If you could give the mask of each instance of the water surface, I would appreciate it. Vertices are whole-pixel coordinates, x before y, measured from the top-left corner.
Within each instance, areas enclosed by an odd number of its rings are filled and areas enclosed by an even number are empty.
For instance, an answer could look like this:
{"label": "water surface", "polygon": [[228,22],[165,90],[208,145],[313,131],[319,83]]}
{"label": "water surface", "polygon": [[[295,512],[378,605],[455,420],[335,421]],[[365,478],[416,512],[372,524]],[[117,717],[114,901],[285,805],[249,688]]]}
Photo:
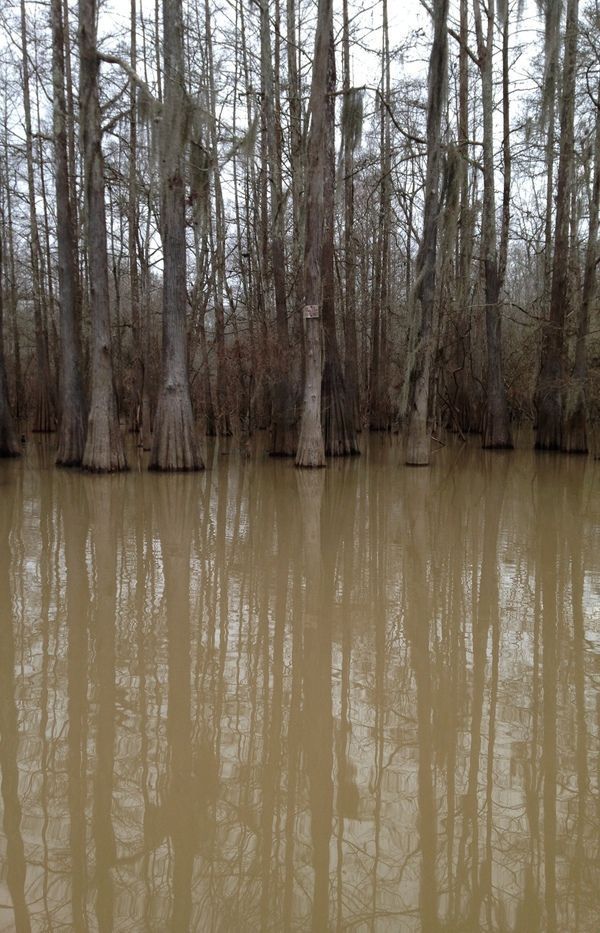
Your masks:
{"label": "water surface", "polygon": [[598,930],[600,921],[600,462],[524,451],[494,454],[459,445],[441,450],[431,470],[405,469],[396,445],[376,436],[363,456],[316,472],[299,472],[288,462],[241,458],[226,448],[212,448],[202,475],[89,477],[52,468],[52,450],[34,442],[22,462],[0,462],[0,931],[155,931],[502,931],[576,933]]}

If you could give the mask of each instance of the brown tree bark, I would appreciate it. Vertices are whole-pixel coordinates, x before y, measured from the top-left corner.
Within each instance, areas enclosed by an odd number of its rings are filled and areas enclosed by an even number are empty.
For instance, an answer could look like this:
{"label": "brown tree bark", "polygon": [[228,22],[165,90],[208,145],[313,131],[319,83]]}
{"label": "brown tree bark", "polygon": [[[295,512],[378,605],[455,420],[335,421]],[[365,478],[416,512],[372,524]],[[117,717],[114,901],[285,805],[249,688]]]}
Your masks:
{"label": "brown tree bark", "polygon": [[382,44],[381,59],[381,81],[379,97],[380,115],[380,194],[376,250],[374,262],[371,337],[371,360],[369,382],[369,414],[371,431],[389,430],[390,424],[389,402],[385,375],[387,368],[387,316],[389,299],[390,220],[391,216],[391,144],[389,107],[390,103],[390,64],[388,10],[387,0],[383,0]]}
{"label": "brown tree bark", "polygon": [[57,464],[65,466],[80,465],[84,454],[86,413],[82,372],[79,293],[77,276],[76,239],[71,207],[72,203],[69,181],[67,143],[65,84],[65,40],[62,4],[61,0],[52,0],[51,8],[53,80],[53,100],[57,226],[60,233],[57,239],[60,310],[60,411]]}
{"label": "brown tree bark", "polygon": [[13,415],[17,426],[25,414],[25,407],[23,401],[23,390],[20,343],[20,337],[17,317],[18,295],[15,255],[11,184],[10,177],[8,147],[8,115],[5,97],[5,104],[3,125],[5,144],[4,156],[6,185],[5,202],[5,222],[4,237],[7,265],[7,271],[6,278],[9,303],[9,317],[12,340],[12,359],[14,371],[12,405]]}
{"label": "brown tree bark", "polygon": [[275,303],[275,318],[278,352],[277,359],[273,361],[272,412],[272,431],[270,452],[272,456],[294,456],[296,449],[296,419],[293,388],[291,382],[292,371],[291,367],[286,288],[285,225],[285,202],[283,196],[281,174],[281,147],[279,141],[280,129],[277,125],[276,101],[271,42],[271,28],[268,0],[261,0],[261,65],[263,96],[263,123],[266,130],[267,156],[269,184],[270,255]]}
{"label": "brown tree bark", "polygon": [[453,402],[460,430],[467,432],[479,432],[481,423],[481,388],[472,377],[472,340],[471,277],[473,249],[475,210],[471,202],[469,187],[469,100],[470,84],[469,79],[468,56],[469,0],[460,0],[460,27],[458,129],[459,167],[460,178],[459,187],[459,205],[457,275],[455,290],[457,307],[453,381],[454,385]]}
{"label": "brown tree bark", "polygon": [[181,0],[164,0],[163,10],[164,30],[164,104],[160,145],[163,256],[164,260],[163,285],[163,323],[162,382],[156,411],[150,468],[168,471],[196,470],[204,467],[198,447],[189,388],[187,350],[186,307],[187,302],[186,287],[185,186],[183,172],[183,155],[187,141],[188,113],[184,80],[183,21]]}
{"label": "brown tree bark", "polygon": [[587,346],[590,312],[596,292],[596,268],[598,260],[598,223],[600,211],[600,108],[597,108],[595,124],[594,161],[592,189],[590,198],[588,239],[586,247],[583,286],[579,314],[574,364],[570,382],[567,389],[563,447],[567,453],[588,453],[588,373]]}
{"label": "brown tree bark", "polygon": [[335,109],[336,75],[334,38],[332,25],[329,37],[326,109],[326,180],[324,190],[324,221],[322,255],[322,281],[323,285],[322,304],[324,362],[322,380],[322,419],[326,454],[330,456],[354,455],[360,453],[354,424],[348,409],[345,380],[337,339],[335,305],[334,250],[335,198]]}
{"label": "brown tree bark", "polygon": [[4,351],[3,308],[3,277],[2,273],[3,257],[3,231],[0,229],[0,457],[11,457],[18,456],[21,451],[9,403],[8,381],[6,373]]}
{"label": "brown tree bark", "polygon": [[[145,381],[144,329],[141,324],[140,287],[137,257],[139,228],[139,216],[137,174],[137,88],[135,80],[131,77],[130,84],[129,117],[129,155],[127,225],[129,278],[133,343],[133,416],[131,422],[132,428],[138,435],[138,444],[143,445],[144,432],[143,417],[148,415],[149,406],[143,404],[143,395],[147,388]],[[130,62],[133,72],[137,67],[136,0],[130,0]]]}
{"label": "brown tree bark", "polygon": [[[354,223],[354,141],[343,129],[344,211],[344,264],[345,268],[344,289],[344,323],[345,351],[344,370],[346,389],[346,401],[350,425],[357,431],[361,429],[360,414],[360,391],[358,345],[356,321],[356,253]],[[343,0],[343,82],[344,104],[347,112],[351,94],[350,53],[350,36],[348,6],[348,0]]]}
{"label": "brown tree bark", "polygon": [[430,456],[429,407],[430,382],[433,347],[433,328],[436,287],[437,240],[440,202],[439,191],[441,156],[441,122],[447,82],[447,32],[448,0],[433,0],[434,33],[429,65],[428,113],[427,120],[427,159],[423,229],[416,265],[415,306],[419,308],[420,318],[409,383],[407,446],[405,460],[408,465],[428,465]]}
{"label": "brown tree bark", "polygon": [[214,274],[214,306],[217,359],[216,374],[216,417],[217,433],[221,436],[231,435],[226,348],[225,335],[224,300],[225,284],[225,223],[223,198],[218,160],[218,106],[215,82],[211,14],[209,0],[205,0],[206,51],[210,108],[210,138],[213,176],[215,235],[213,252]]}
{"label": "brown tree bark", "polygon": [[565,357],[564,334],[566,312],[569,302],[569,225],[570,201],[574,152],[574,126],[578,25],[578,0],[569,0],[567,7],[560,115],[560,141],[556,199],[556,214],[549,319],[543,329],[540,368],[536,389],[537,424],[535,445],[537,449],[554,450],[561,448],[563,439],[564,394],[565,384]]}
{"label": "brown tree bark", "polygon": [[23,104],[25,123],[26,146],[27,180],[30,222],[30,252],[32,276],[34,322],[36,357],[36,391],[33,430],[40,433],[51,432],[55,429],[56,415],[47,340],[44,325],[42,290],[41,248],[36,210],[36,198],[33,156],[33,140],[27,26],[25,0],[21,0],[21,36],[23,71]]}
{"label": "brown tree bark", "polygon": [[[291,337],[295,352],[295,370],[298,374],[304,365],[303,329],[300,310],[302,305],[303,282],[301,271],[304,248],[304,232],[301,213],[301,195],[304,188],[304,179],[305,169],[303,157],[304,153],[302,130],[302,97],[299,60],[300,48],[300,40],[296,12],[296,0],[286,0],[286,40],[287,50],[289,133],[289,152],[291,179],[291,197],[293,244],[291,250],[291,268],[293,283],[293,313],[291,331]],[[293,381],[303,382],[301,377]]]}
{"label": "brown tree bark", "polygon": [[502,347],[502,320],[499,302],[501,284],[496,237],[494,151],[493,115],[494,109],[493,80],[493,48],[495,19],[494,0],[490,0],[486,7],[486,36],[484,40],[481,0],[474,0],[474,9],[482,93],[483,129],[483,176],[484,180],[481,243],[485,290],[485,315],[487,362],[487,395],[483,429],[483,447],[488,448],[513,448],[503,370]]}
{"label": "brown tree bark", "polygon": [[306,184],[304,276],[304,321],[306,357],[303,406],[296,465],[302,467],[321,467],[325,465],[325,455],[321,421],[322,337],[321,319],[322,289],[321,277],[324,218],[324,189],[327,176],[327,103],[330,36],[332,28],[332,0],[319,0],[309,110],[311,123],[308,142],[307,163],[310,167]]}
{"label": "brown tree bark", "polygon": [[80,104],[80,122],[84,169],[87,259],[88,263],[91,315],[91,395],[86,442],[82,464],[85,469],[95,472],[113,472],[127,468],[120,429],[113,380],[108,282],[108,267],[106,221],[104,194],[104,162],[101,145],[101,121],[98,82],[100,62],[96,46],[97,0],[79,0]]}

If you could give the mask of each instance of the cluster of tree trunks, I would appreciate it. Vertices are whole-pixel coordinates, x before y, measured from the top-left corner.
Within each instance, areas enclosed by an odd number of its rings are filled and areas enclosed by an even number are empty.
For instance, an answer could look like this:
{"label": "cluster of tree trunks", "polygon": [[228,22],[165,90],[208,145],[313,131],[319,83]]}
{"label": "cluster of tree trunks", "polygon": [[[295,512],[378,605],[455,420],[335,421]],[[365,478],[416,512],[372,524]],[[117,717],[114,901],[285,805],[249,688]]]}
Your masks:
{"label": "cluster of tree trunks", "polygon": [[[50,0],[54,204],[48,205],[40,101],[38,34],[32,34],[25,0],[16,9],[20,30],[28,259],[27,305],[31,320],[31,360],[23,373],[13,217],[18,184],[13,182],[7,142],[2,166],[3,318],[0,330],[0,454],[15,456],[24,424],[38,432],[58,431],[56,463],[102,473],[127,469],[122,420],[135,432],[153,470],[202,470],[197,424],[201,415],[206,434],[247,436],[253,429],[270,427],[270,454],[295,458],[298,467],[324,467],[327,457],[357,454],[362,425],[376,431],[406,428],[406,464],[429,465],[434,427],[442,425],[460,433],[479,432],[484,448],[511,448],[515,405],[507,352],[514,175],[511,68],[518,13],[501,0],[460,0],[458,32],[449,17],[449,0],[432,0],[426,108],[404,98],[392,78],[396,48],[391,48],[387,0],[381,0],[380,74],[367,149],[361,146],[364,88],[353,86],[352,63],[355,21],[349,0],[342,3],[341,82],[338,86],[332,0],[317,0],[308,107],[303,112],[303,46],[307,30],[294,0],[234,0],[232,111],[233,125],[224,150],[224,102],[216,35],[221,27],[210,0],[192,9],[179,0],[156,2],[152,24],[136,0],[130,0],[129,59],[99,51],[97,0],[78,0],[79,114],[75,110],[67,3]],[[576,128],[584,83],[578,0],[551,0],[544,7],[545,59],[538,132],[545,150],[546,198],[542,209],[537,381],[529,393],[538,449],[586,453],[590,445],[590,322],[595,300],[600,186],[600,106],[588,84],[586,100],[596,108],[580,158],[586,180],[578,179]],[[589,208],[585,249],[576,250],[583,188]],[[107,101],[101,63],[112,65],[119,92]],[[185,36],[193,28],[203,40],[199,65]],[[450,42],[457,44],[457,83],[449,87]],[[163,246],[157,272],[151,270],[157,233]],[[502,147],[494,131],[494,114],[501,103]],[[336,107],[341,102],[340,152],[336,157]],[[152,291],[160,282],[161,310],[152,309]],[[502,196],[497,210],[498,156],[501,162]],[[31,386],[25,414],[22,386]],[[593,29],[584,40],[594,49]]]}

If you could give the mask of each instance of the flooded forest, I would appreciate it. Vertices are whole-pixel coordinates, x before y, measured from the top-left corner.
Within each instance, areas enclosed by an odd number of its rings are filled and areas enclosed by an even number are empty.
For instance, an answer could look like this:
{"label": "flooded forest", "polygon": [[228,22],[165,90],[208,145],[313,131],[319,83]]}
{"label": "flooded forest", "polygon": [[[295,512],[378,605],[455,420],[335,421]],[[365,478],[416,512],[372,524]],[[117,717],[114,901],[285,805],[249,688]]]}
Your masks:
{"label": "flooded forest", "polygon": [[600,927],[600,245],[600,6],[591,0],[0,0],[0,933],[268,933],[595,933]]}

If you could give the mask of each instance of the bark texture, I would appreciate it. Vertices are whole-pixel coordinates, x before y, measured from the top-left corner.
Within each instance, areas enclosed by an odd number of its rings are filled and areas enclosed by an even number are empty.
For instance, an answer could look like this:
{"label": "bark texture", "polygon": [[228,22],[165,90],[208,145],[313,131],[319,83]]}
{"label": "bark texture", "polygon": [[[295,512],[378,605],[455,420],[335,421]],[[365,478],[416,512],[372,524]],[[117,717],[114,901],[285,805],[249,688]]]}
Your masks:
{"label": "bark texture", "polygon": [[268,0],[261,0],[261,64],[263,87],[263,119],[267,137],[267,152],[270,198],[270,255],[273,281],[278,357],[273,363],[274,372],[272,394],[272,432],[270,452],[272,456],[294,456],[297,444],[295,402],[291,381],[292,377],[286,291],[285,262],[285,203],[283,197],[281,174],[281,155],[277,125],[271,39],[271,28]]}
{"label": "bark texture", "polygon": [[199,452],[189,389],[187,351],[186,296],[185,184],[183,174],[183,155],[188,133],[188,111],[184,81],[182,0],[165,0],[163,13],[164,23],[164,111],[161,135],[162,232],[164,262],[163,285],[163,323],[162,380],[155,419],[150,468],[168,471],[198,470],[204,466]]}
{"label": "bark texture", "polygon": [[321,420],[322,339],[321,326],[321,306],[322,298],[321,275],[324,216],[324,190],[327,160],[327,101],[330,34],[332,27],[332,0],[319,0],[315,50],[309,108],[311,122],[309,135],[307,163],[311,169],[307,177],[304,271],[304,320],[306,356],[303,406],[296,465],[303,467],[321,467],[325,465],[325,454]]}
{"label": "bark texture", "polygon": [[569,224],[574,146],[574,126],[578,20],[578,0],[569,0],[567,7],[560,123],[560,142],[557,184],[555,232],[549,319],[543,330],[540,368],[536,390],[537,425],[535,447],[544,450],[556,450],[561,448],[563,440],[564,393],[565,387],[565,353],[564,338],[565,320],[569,299]]}
{"label": "bark texture", "polygon": [[436,272],[441,150],[441,121],[447,83],[447,30],[448,0],[434,0],[434,34],[429,65],[428,113],[427,120],[427,159],[423,232],[416,265],[416,302],[420,315],[414,359],[410,375],[408,410],[408,421],[406,463],[410,465],[428,465],[430,457],[430,435],[428,423],[430,378],[433,344],[433,324],[436,293]]}
{"label": "bark texture", "polygon": [[391,87],[390,82],[390,56],[387,0],[383,0],[382,11],[381,82],[379,92],[380,130],[380,192],[376,252],[374,260],[372,312],[371,353],[369,400],[370,429],[388,431],[391,423],[388,389],[386,382],[387,356],[387,321],[389,309],[389,300],[391,201],[391,141],[389,108]]}
{"label": "bark texture", "polygon": [[322,384],[322,418],[326,455],[339,456],[358,454],[359,450],[355,426],[347,401],[344,373],[338,343],[336,328],[334,263],[335,177],[335,104],[336,82],[335,53],[333,25],[329,33],[326,107],[326,153],[324,197],[324,219],[322,257],[322,309],[324,362]]}
{"label": "bark texture", "polygon": [[48,337],[44,319],[41,257],[42,253],[36,209],[36,196],[34,172],[33,137],[31,109],[30,82],[30,65],[25,0],[21,0],[21,37],[23,68],[23,105],[25,124],[27,176],[27,187],[30,221],[30,251],[36,360],[35,402],[33,430],[42,433],[53,432],[56,426],[56,410],[48,347]]}
{"label": "bark texture", "polygon": [[[354,430],[359,431],[361,427],[358,342],[356,320],[356,253],[354,225],[354,147],[356,139],[343,129],[344,211],[344,253],[345,275],[344,310],[344,328],[345,348],[344,370],[346,390],[346,402],[349,422]],[[347,112],[351,93],[350,54],[350,38],[348,0],[343,0],[343,81],[344,103]]]}
{"label": "bark texture", "polygon": [[61,0],[52,0],[51,11],[52,33],[53,103],[57,225],[60,232],[57,242],[60,310],[60,410],[57,464],[64,466],[78,466],[82,462],[85,443],[85,421],[86,417],[81,356],[79,291],[78,287],[75,231],[73,221],[68,164],[65,84],[65,40]]}
{"label": "bark texture", "polygon": [[108,276],[108,267],[104,189],[104,163],[101,145],[101,119],[98,88],[99,60],[96,44],[96,29],[97,15],[96,0],[79,0],[80,104],[81,143],[83,151],[87,249],[91,318],[91,397],[86,440],[82,466],[91,472],[112,472],[127,469],[127,464],[121,435],[113,382]]}
{"label": "bark texture", "polygon": [[588,437],[588,370],[587,347],[590,313],[596,293],[596,271],[598,247],[598,226],[600,203],[600,110],[596,110],[594,160],[592,191],[590,201],[588,239],[586,248],[583,287],[579,315],[574,364],[570,382],[567,390],[566,407],[563,441],[563,449],[570,453],[587,453],[589,444]]}
{"label": "bark texture", "polygon": [[[21,451],[9,403],[8,382],[6,374],[4,350],[3,313],[3,289],[0,285],[0,457],[11,457],[18,456]],[[2,230],[0,233],[0,283],[2,282],[3,246]]]}
{"label": "bark texture", "polygon": [[493,0],[488,3],[486,9],[486,35],[484,39],[481,8],[481,0],[475,0],[474,7],[482,91],[483,127],[483,179],[484,177],[481,246],[485,293],[485,319],[487,362],[487,395],[483,429],[483,446],[487,448],[512,448],[512,441],[503,368],[502,345],[502,321],[500,303],[501,278],[499,271],[496,230],[493,115],[494,111],[493,76],[493,49],[495,17]]}

